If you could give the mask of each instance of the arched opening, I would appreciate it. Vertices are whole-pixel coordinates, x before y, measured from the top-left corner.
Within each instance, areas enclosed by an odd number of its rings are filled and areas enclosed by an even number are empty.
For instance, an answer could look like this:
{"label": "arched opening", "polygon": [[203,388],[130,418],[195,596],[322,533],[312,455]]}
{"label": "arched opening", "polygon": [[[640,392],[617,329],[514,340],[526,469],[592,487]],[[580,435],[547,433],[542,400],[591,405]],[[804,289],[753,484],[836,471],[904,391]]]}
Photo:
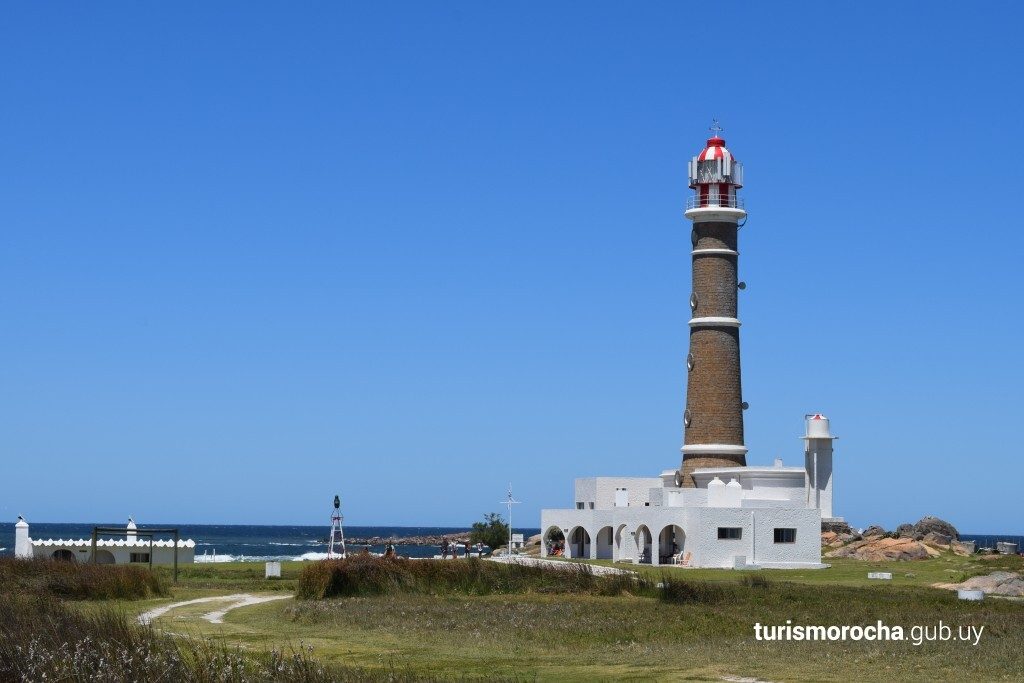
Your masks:
{"label": "arched opening", "polygon": [[663,528],[659,535],[659,564],[677,564],[677,558],[681,560],[685,552],[685,533],[682,528],[676,525],[670,525]]}
{"label": "arched opening", "polygon": [[576,527],[571,531],[569,536],[570,540],[566,547],[566,557],[585,559],[590,558],[591,543],[591,539],[590,535],[584,527]]}
{"label": "arched opening", "polygon": [[542,557],[555,556],[560,556],[564,555],[565,549],[565,538],[562,529],[557,526],[552,526],[547,529],[544,534],[542,540]]}
{"label": "arched opening", "polygon": [[600,529],[597,533],[595,538],[596,548],[596,559],[601,559],[610,560],[614,559],[614,542],[613,538],[614,534],[612,526],[608,526]]}
{"label": "arched opening", "polygon": [[636,531],[635,536],[637,555],[636,562],[642,564],[652,564],[652,534],[646,525],[641,525]]}
{"label": "arched opening", "polygon": [[52,552],[51,559],[59,561],[70,562],[75,562],[76,560],[75,554],[71,551],[66,549],[59,549]]}
{"label": "arched opening", "polygon": [[614,561],[630,561],[633,557],[633,547],[632,537],[626,529],[626,524],[620,525],[615,533],[614,550]]}
{"label": "arched opening", "polygon": [[115,564],[115,560],[114,556],[110,551],[103,549],[97,549],[95,556],[95,563],[104,565]]}

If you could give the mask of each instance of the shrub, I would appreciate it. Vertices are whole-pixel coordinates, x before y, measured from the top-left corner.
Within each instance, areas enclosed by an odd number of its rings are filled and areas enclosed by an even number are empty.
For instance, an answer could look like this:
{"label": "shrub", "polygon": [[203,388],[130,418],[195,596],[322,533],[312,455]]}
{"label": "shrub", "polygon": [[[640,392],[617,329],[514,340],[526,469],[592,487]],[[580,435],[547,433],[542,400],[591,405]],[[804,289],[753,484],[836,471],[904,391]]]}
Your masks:
{"label": "shrub", "polygon": [[685,581],[668,575],[664,575],[659,585],[660,589],[659,598],[664,602],[679,604],[690,603],[718,603],[725,597],[725,589],[719,585],[703,582]]}
{"label": "shrub", "polygon": [[162,579],[146,568],[129,566],[84,564],[51,560],[36,559],[0,558],[0,593],[25,593],[35,595],[48,595],[71,599],[140,599],[153,595],[160,596],[168,594]]}
{"label": "shrub", "polygon": [[512,563],[508,564],[474,559],[456,561],[412,560],[401,558],[379,558],[368,555],[355,555],[345,559],[316,562],[304,568],[300,576],[297,597],[301,599],[311,599],[404,593],[439,594],[458,593],[479,595],[497,593],[563,593],[615,595],[632,590],[650,590],[650,582],[630,575],[596,576],[587,565],[579,564],[556,567],[545,567]]}
{"label": "shrub", "polygon": [[765,575],[758,573],[752,573],[750,574],[744,574],[741,580],[741,584],[747,587],[751,588],[768,589],[771,585],[769,580]]}
{"label": "shrub", "polygon": [[70,609],[54,597],[0,595],[0,680],[53,680],[82,682],[101,681],[191,681],[195,683],[278,682],[317,683],[329,681],[386,681],[395,682],[421,680],[413,675],[392,669],[377,671],[354,667],[325,667],[313,659],[306,648],[247,652],[188,638],[175,638],[129,622],[123,614],[106,608],[90,615]]}
{"label": "shrub", "polygon": [[473,523],[470,538],[471,543],[481,543],[493,549],[501,547],[508,544],[509,532],[509,526],[504,521],[501,515],[497,513],[489,513],[484,516],[484,521]]}

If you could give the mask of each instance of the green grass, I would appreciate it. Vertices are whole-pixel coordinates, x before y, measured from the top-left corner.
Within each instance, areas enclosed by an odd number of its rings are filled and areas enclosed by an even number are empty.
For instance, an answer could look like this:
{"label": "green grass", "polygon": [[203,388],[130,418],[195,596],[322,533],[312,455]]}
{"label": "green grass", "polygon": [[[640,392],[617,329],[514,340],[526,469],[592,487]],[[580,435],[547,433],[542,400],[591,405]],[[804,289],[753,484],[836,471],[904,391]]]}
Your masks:
{"label": "green grass", "polygon": [[[797,569],[759,570],[773,581],[818,586],[878,586],[881,582],[867,578],[868,572],[891,572],[894,578],[885,585],[903,587],[926,587],[936,583],[959,582],[969,577],[1000,570],[1009,571],[1024,571],[1024,558],[1017,556],[958,556],[947,552],[936,558],[910,561],[870,562],[839,558],[822,560],[832,566],[826,569]],[[667,571],[693,580],[712,581],[732,581],[740,572],[728,569],[705,569],[626,564],[600,560],[594,561],[563,560],[569,562],[576,562],[629,569],[646,576],[656,577]]]}
{"label": "green grass", "polygon": [[[261,562],[202,563],[179,565],[178,583],[173,585],[173,590],[184,589],[209,589],[235,591],[283,591],[294,592],[298,584],[298,579],[304,567],[310,566],[308,561],[281,562],[281,578],[265,579],[265,566]],[[172,583],[173,573],[171,567],[162,566],[154,568],[154,572],[168,583]]]}
{"label": "green grass", "polygon": [[[394,666],[424,675],[515,676],[545,680],[608,680],[624,678],[717,679],[726,676],[754,676],[770,680],[1019,680],[1024,677],[1022,605],[1006,601],[960,602],[952,592],[917,588],[816,587],[779,582],[748,586],[734,577],[697,591],[696,596],[676,604],[648,597],[529,593],[524,595],[388,595],[317,601],[284,601],[231,612],[222,628],[196,622],[195,632],[215,641],[265,649],[284,642],[302,642],[325,662],[344,662],[366,668]],[[977,647],[959,643],[931,643],[916,647],[906,642],[757,642],[753,636],[753,623],[782,624],[788,619],[807,624],[865,625],[880,619],[891,625],[984,624],[984,637]]]}
{"label": "green grass", "polygon": [[[1024,680],[1024,603],[993,599],[978,603],[959,602],[953,592],[929,588],[930,584],[958,580],[969,573],[1020,568],[1020,558],[981,559],[945,556],[916,562],[867,563],[843,559],[827,570],[747,572],[636,567],[647,579],[634,591],[612,596],[595,595],[591,591],[554,593],[527,589],[511,594],[465,590],[431,595],[405,591],[323,600],[280,601],[229,612],[225,625],[212,625],[198,618],[202,610],[157,622],[177,633],[191,633],[210,642],[260,651],[300,643],[326,664],[342,663],[385,675],[392,667],[415,676],[560,680],[615,680],[619,679],[718,680],[729,675],[800,681],[839,680],[890,681],[909,680]],[[801,625],[866,625],[881,620],[891,625],[984,625],[981,644],[885,642],[757,642],[752,635],[754,622],[782,625],[788,618]],[[867,580],[867,571],[893,571],[893,582]],[[175,591],[215,593],[214,589],[181,587]],[[668,587],[657,591],[654,585],[667,579]]]}
{"label": "green grass", "polygon": [[[837,559],[825,570],[766,570],[755,572],[615,565],[638,570],[646,580],[619,595],[601,595],[577,582],[577,575],[517,587],[510,593],[480,588],[481,570],[452,563],[436,568],[462,577],[425,595],[420,585],[326,600],[285,600],[229,611],[225,624],[213,625],[200,619],[212,606],[173,611],[156,622],[157,628],[191,636],[214,647],[260,654],[297,646],[327,667],[344,666],[364,677],[457,678],[539,680],[719,680],[730,675],[782,681],[1024,680],[1024,603],[989,598],[980,603],[958,601],[954,592],[930,588],[931,584],[957,581],[973,574],[1022,569],[1021,557],[965,558],[947,554],[930,560],[876,563]],[[786,620],[813,625],[866,625],[880,619],[891,625],[984,625],[981,644],[886,642],[757,642],[753,636],[753,623],[784,625]],[[295,563],[283,566],[285,578],[278,582],[262,579],[263,564],[196,565],[183,572],[181,582],[172,588],[175,600],[245,591],[262,592],[298,587],[301,574],[317,565]],[[168,600],[110,603],[132,615]],[[894,581],[867,580],[868,571],[892,571]],[[105,603],[77,603],[79,611],[99,610]],[[553,589],[550,581],[566,583],[576,589]]]}

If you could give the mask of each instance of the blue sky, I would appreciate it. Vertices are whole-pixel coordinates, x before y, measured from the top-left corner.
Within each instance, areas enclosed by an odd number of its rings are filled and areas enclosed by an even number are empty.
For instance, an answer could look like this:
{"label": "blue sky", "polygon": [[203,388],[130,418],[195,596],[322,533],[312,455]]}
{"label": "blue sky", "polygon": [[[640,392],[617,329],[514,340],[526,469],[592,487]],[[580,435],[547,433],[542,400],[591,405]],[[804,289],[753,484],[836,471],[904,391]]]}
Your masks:
{"label": "blue sky", "polygon": [[156,522],[319,523],[340,491],[351,524],[465,525],[498,507],[509,480],[522,501],[515,520],[536,527],[540,508],[572,505],[572,478],[602,474],[649,475],[678,465],[686,373],[690,227],[683,218],[687,160],[700,150],[713,116],[746,170],[749,221],[741,234],[741,309],[748,462],[800,461],[803,413],[821,411],[832,417],[837,443],[836,511],[855,524],[894,524],[937,513],[967,532],[1024,533],[1018,503],[1024,472],[1020,450],[1021,231],[1015,199],[1024,181],[1019,4],[832,3],[622,4],[321,3],[23,4],[6,6],[0,28],[0,453],[0,517],[47,521],[139,520]]}

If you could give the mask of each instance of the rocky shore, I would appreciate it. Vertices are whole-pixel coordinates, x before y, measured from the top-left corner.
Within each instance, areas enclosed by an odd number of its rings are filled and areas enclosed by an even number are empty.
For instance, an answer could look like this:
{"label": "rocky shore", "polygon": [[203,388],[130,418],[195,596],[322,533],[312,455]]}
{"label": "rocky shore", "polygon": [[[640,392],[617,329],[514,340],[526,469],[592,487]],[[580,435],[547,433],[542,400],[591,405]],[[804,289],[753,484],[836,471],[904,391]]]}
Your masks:
{"label": "rocky shore", "polygon": [[867,561],[907,560],[923,559],[938,556],[943,550],[966,556],[974,553],[974,544],[960,541],[957,529],[949,522],[933,516],[925,516],[915,524],[906,523],[899,525],[895,531],[887,531],[879,525],[871,525],[861,533],[856,532],[844,522],[822,522],[821,545],[830,549],[824,557],[849,558]]}
{"label": "rocky shore", "polygon": [[444,534],[395,537],[372,536],[368,537],[352,537],[346,538],[347,544],[355,546],[364,545],[376,546],[391,543],[397,546],[409,545],[432,546],[441,546],[445,541],[461,543],[468,542],[471,532],[468,530]]}

